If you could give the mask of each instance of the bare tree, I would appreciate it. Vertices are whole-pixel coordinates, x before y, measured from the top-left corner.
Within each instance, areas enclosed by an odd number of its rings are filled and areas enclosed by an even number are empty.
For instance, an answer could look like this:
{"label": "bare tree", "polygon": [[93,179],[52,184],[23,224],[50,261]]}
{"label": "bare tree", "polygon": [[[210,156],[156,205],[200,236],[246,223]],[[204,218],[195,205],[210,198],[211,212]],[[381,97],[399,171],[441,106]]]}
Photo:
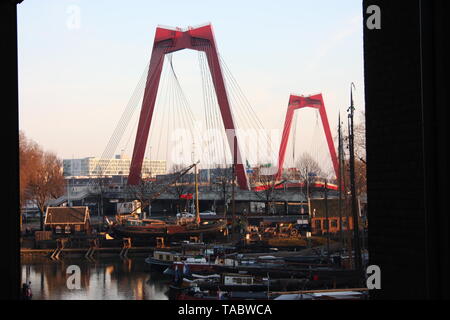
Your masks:
{"label": "bare tree", "polygon": [[[354,139],[355,161],[355,178],[356,190],[358,194],[365,193],[367,189],[367,181],[366,172],[367,168],[366,157],[366,141],[365,116],[364,112],[361,111],[360,120],[354,127]],[[345,167],[345,177],[346,181],[349,181],[349,163],[346,159],[344,163]],[[344,143],[348,145],[348,134],[346,134],[344,138]]]}
{"label": "bare tree", "polygon": [[224,213],[223,211],[224,216],[226,216],[227,210],[227,204],[231,197],[231,192],[232,188],[233,178],[232,168],[226,168],[222,170],[220,170],[221,174],[217,177],[216,178],[214,183],[218,186],[218,191],[220,194],[223,201],[223,207]]}
{"label": "bare tree", "polygon": [[315,160],[307,153],[303,153],[299,160],[297,162],[297,166],[300,178],[300,179],[304,184],[308,191],[308,187],[315,181],[316,177],[324,176],[324,173],[320,167],[316,160]]}
{"label": "bare tree", "polygon": [[[356,190],[357,194],[365,193],[367,190],[366,163],[361,160],[362,159],[355,158],[355,180]],[[344,176],[346,183],[347,190],[346,191],[348,194],[350,191],[350,185],[348,181],[350,181],[350,168],[348,159],[347,158],[344,162]]]}
{"label": "bare tree", "polygon": [[253,189],[256,195],[265,202],[265,215],[269,214],[269,207],[273,205],[273,202],[278,192],[276,188],[277,186],[276,176],[272,173],[264,174],[261,172],[261,168],[259,168],[257,173],[258,177],[257,181],[257,186]]}
{"label": "bare tree", "polygon": [[102,158],[98,160],[98,161],[94,170],[95,176],[90,179],[90,185],[92,182],[93,191],[97,193],[98,197],[97,198],[97,208],[98,216],[104,216],[104,197],[110,186],[110,179],[107,174],[110,166],[111,159],[106,159]]}
{"label": "bare tree", "polygon": [[363,162],[364,164],[366,161],[366,137],[365,116],[364,112],[362,112],[360,117],[363,118],[355,125],[354,130],[354,139],[355,155],[355,159],[357,159]]}
{"label": "bare tree", "polygon": [[137,185],[128,185],[126,191],[129,197],[134,200],[138,200],[140,203],[142,212],[147,206],[150,206],[152,198],[158,193],[160,188],[158,184],[151,180],[146,179],[142,179]]}
{"label": "bare tree", "polygon": [[62,163],[55,154],[49,152],[37,151],[35,166],[28,185],[28,189],[30,193],[30,198],[35,201],[39,209],[40,215],[40,227],[43,231],[43,214],[49,200],[58,198],[60,196],[64,193],[64,189],[65,183],[62,171]]}

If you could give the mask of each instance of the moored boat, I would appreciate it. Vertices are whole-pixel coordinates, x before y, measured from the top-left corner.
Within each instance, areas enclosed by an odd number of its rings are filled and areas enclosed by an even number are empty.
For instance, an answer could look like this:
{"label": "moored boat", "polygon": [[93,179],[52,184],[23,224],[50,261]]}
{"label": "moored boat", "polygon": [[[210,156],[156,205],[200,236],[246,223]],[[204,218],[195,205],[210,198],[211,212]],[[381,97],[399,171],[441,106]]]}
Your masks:
{"label": "moored boat", "polygon": [[133,219],[131,224],[127,221],[122,224],[116,224],[112,226],[112,233],[113,237],[148,239],[156,240],[156,238],[161,237],[172,240],[179,240],[188,239],[191,237],[214,238],[223,235],[223,232],[226,228],[226,221],[223,220],[202,222],[197,224],[189,224],[169,223],[162,221],[155,222],[153,221],[141,220]]}
{"label": "moored boat", "polygon": [[159,251],[155,250],[153,253],[153,256],[149,256],[149,257],[145,259],[145,262],[150,265],[152,271],[161,271],[161,272],[168,268],[172,266],[174,262],[179,261],[181,261],[182,257],[182,256],[179,252]]}
{"label": "moored boat", "polygon": [[170,286],[170,299],[179,300],[241,300],[250,299],[254,300],[263,299],[267,299],[267,286],[262,279],[257,280],[254,276],[246,274],[227,274],[203,276],[194,274],[189,278],[193,278],[193,280],[185,278]]}
{"label": "moored boat", "polygon": [[[191,237],[206,238],[212,238],[222,236],[227,229],[227,220],[209,221],[201,221],[199,209],[198,196],[197,162],[183,172],[180,176],[186,174],[191,168],[195,167],[195,214],[182,214],[178,216],[175,222],[167,222],[162,220],[148,219],[139,219],[133,211],[130,215],[116,217],[116,222],[110,225],[112,237],[151,239],[161,238],[169,240],[186,240]],[[159,191],[153,198],[155,198],[161,194]]]}

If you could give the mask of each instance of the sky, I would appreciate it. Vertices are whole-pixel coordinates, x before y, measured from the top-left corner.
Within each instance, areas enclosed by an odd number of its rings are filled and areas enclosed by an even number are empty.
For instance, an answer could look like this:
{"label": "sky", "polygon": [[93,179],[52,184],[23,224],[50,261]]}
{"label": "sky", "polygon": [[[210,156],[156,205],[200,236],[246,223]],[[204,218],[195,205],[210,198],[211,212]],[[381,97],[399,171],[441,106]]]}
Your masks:
{"label": "sky", "polygon": [[[350,82],[356,85],[354,96],[358,116],[364,109],[362,14],[362,0],[270,1],[201,1],[152,1],[24,0],[18,7],[19,93],[19,126],[27,136],[62,158],[78,158],[101,155],[150,57],[155,30],[158,25],[183,27],[212,23],[218,49],[265,128],[282,130],[290,93],[309,95],[323,93],[332,132],[336,131],[339,111],[344,120],[349,103]],[[202,96],[197,57],[185,49],[173,56],[175,68],[192,105],[201,104]],[[299,117],[297,129],[304,133],[297,143],[306,146],[317,125],[315,110],[305,110]]]}

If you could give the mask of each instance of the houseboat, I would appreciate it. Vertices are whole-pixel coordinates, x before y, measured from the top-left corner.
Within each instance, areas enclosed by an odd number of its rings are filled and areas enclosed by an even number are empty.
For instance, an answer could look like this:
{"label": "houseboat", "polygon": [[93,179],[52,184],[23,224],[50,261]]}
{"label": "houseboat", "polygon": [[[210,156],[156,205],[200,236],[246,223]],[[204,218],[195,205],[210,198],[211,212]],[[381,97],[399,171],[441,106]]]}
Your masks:
{"label": "houseboat", "polygon": [[176,300],[206,300],[253,299],[267,299],[267,284],[261,279],[256,280],[254,276],[249,274],[237,274],[227,273],[220,275],[214,275],[204,276],[192,275],[193,280],[186,278],[180,279],[173,285],[170,286],[170,291],[169,298]]}
{"label": "houseboat", "polygon": [[149,257],[145,259],[145,262],[150,265],[151,271],[161,271],[161,272],[168,268],[172,266],[174,262],[178,262],[182,260],[183,256],[179,252],[165,251],[156,251],[156,249],[153,253],[153,256],[149,256]]}

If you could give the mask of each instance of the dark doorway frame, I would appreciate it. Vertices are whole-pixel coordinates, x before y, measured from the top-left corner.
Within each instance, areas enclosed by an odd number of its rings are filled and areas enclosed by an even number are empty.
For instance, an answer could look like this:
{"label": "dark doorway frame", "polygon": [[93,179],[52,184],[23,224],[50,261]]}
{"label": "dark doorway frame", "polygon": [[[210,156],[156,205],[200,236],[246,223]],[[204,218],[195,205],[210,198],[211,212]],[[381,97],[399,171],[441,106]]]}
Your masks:
{"label": "dark doorway frame", "polygon": [[[446,129],[445,124],[448,101],[445,78],[449,73],[446,17],[449,7],[449,1],[429,0],[399,1],[363,0],[364,25],[368,16],[366,9],[371,5],[378,5],[381,10],[381,30],[370,30],[364,26],[364,38],[368,187],[369,241],[370,263],[381,266],[382,278],[382,290],[370,292],[374,299],[450,299],[449,266],[449,215],[445,211],[446,190],[444,180],[447,175],[446,140]],[[4,101],[4,123],[1,127],[6,159],[4,202],[6,206],[2,218],[3,257],[0,265],[1,299],[18,299],[20,280],[18,172],[18,86],[17,63],[17,24],[16,7],[20,0],[1,1],[1,36],[3,56],[1,62],[5,85],[1,88]]]}

